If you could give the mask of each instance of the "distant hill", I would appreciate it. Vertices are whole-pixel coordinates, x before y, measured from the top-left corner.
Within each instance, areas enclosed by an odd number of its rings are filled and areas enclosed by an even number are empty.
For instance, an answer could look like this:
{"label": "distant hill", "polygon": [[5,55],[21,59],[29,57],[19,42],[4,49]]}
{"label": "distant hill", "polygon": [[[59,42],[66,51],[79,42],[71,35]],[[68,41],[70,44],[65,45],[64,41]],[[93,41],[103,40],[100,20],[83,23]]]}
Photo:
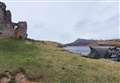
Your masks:
{"label": "distant hill", "polygon": [[120,39],[116,39],[108,40],[96,40],[82,39],[77,39],[77,40],[71,43],[66,44],[63,46],[85,46],[96,45],[109,46],[120,46]]}
{"label": "distant hill", "polygon": [[112,39],[110,40],[97,40],[97,44],[100,45],[107,46],[105,45],[110,46],[120,46],[120,39]]}
{"label": "distant hill", "polygon": [[96,41],[94,40],[81,39],[78,39],[74,41],[74,42],[63,45],[66,46],[81,46],[92,45],[90,44],[94,45],[97,45]]}

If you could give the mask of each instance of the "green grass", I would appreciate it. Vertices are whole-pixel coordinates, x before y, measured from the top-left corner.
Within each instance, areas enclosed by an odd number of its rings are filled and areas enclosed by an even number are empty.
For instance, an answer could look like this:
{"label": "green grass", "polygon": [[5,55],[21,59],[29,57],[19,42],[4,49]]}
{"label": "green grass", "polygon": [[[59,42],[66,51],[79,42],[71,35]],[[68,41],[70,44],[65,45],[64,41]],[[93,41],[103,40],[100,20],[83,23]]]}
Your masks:
{"label": "green grass", "polygon": [[39,83],[120,83],[120,63],[102,59],[98,60],[86,58],[80,56],[76,54],[72,54],[63,50],[63,48],[58,47],[57,43],[48,42],[44,42],[25,40],[5,39],[4,40],[0,40],[0,73],[4,71],[8,70],[12,72],[21,67],[25,69],[28,76],[30,78],[37,81]]}

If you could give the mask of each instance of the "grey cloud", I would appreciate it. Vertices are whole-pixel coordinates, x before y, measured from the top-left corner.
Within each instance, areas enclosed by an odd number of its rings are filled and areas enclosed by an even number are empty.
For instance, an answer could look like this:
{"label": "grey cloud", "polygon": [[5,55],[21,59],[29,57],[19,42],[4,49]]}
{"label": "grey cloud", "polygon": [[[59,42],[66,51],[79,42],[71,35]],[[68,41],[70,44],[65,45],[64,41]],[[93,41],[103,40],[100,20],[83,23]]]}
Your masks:
{"label": "grey cloud", "polygon": [[[94,0],[97,3],[93,2],[89,2],[71,3],[38,3],[36,2],[32,3],[20,2],[22,3],[15,2],[11,2],[7,0],[5,2],[7,3],[8,7],[12,12],[13,17],[13,21],[26,20],[28,23],[28,35],[30,38],[37,39],[42,40],[40,39],[56,41],[65,43],[66,42],[70,42],[74,40],[79,37],[80,38],[94,38],[92,39],[101,38],[115,38],[119,35],[114,34],[115,32],[118,33],[117,31],[118,25],[117,21],[118,16],[114,16],[118,13],[118,6],[116,2],[115,3],[109,2],[111,3],[101,2],[99,4],[98,0]],[[110,31],[111,35],[107,35]],[[83,0],[85,1],[89,1],[87,0]],[[90,1],[94,1],[92,0],[90,0]],[[102,33],[104,34],[99,34]],[[69,0],[71,1],[73,0]]]}

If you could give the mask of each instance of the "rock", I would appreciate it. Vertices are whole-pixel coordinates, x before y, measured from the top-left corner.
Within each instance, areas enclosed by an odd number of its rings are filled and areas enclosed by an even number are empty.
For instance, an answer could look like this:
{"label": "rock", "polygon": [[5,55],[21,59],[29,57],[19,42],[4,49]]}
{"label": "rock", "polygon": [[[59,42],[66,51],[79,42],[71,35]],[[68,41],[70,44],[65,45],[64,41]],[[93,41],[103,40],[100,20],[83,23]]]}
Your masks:
{"label": "rock", "polygon": [[96,47],[90,47],[91,51],[92,52],[90,52],[88,57],[93,58],[99,59],[100,58],[109,58],[108,53],[108,48],[104,48]]}
{"label": "rock", "polygon": [[30,82],[27,78],[26,73],[24,69],[20,68],[21,69],[18,69],[15,75],[15,83],[30,83]]}
{"label": "rock", "polygon": [[15,79],[15,83],[30,83],[30,82],[22,72],[20,72],[16,74]]}
{"label": "rock", "polygon": [[20,68],[15,71],[11,73],[12,72],[6,71],[0,74],[0,83],[30,83],[30,79],[29,81],[28,78],[26,74],[26,71],[24,69]]}
{"label": "rock", "polygon": [[0,83],[9,83],[10,79],[6,74],[0,74]]}

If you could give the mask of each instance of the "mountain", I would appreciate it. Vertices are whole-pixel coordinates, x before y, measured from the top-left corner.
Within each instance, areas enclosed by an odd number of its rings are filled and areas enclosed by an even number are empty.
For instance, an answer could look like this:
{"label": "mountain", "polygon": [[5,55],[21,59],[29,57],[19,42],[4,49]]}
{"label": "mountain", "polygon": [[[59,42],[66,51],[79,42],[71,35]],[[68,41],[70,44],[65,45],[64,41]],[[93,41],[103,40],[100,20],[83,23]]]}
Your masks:
{"label": "mountain", "polygon": [[71,43],[66,44],[63,46],[86,46],[95,45],[108,46],[120,46],[120,39],[116,39],[106,40],[97,40],[83,39],[77,39],[77,40]]}
{"label": "mountain", "polygon": [[63,46],[84,46],[93,45],[97,45],[97,42],[94,40],[81,39],[77,39],[77,40],[71,43],[66,44]]}
{"label": "mountain", "polygon": [[[25,70],[24,73],[31,82],[31,83],[35,82],[33,83],[118,83],[120,80],[120,63],[118,62],[114,62],[110,60],[106,60],[102,59],[98,60],[82,57],[78,54],[73,54],[64,50],[62,47],[58,47],[61,45],[58,43],[47,41],[38,41],[32,40],[6,39],[1,39],[0,42],[0,78],[2,73],[6,71],[10,71],[13,75],[14,76],[16,72],[19,72],[18,69],[21,68]],[[25,82],[23,83],[27,83],[29,82]],[[21,74],[20,72],[19,76]],[[23,80],[23,75],[22,78]]]}

